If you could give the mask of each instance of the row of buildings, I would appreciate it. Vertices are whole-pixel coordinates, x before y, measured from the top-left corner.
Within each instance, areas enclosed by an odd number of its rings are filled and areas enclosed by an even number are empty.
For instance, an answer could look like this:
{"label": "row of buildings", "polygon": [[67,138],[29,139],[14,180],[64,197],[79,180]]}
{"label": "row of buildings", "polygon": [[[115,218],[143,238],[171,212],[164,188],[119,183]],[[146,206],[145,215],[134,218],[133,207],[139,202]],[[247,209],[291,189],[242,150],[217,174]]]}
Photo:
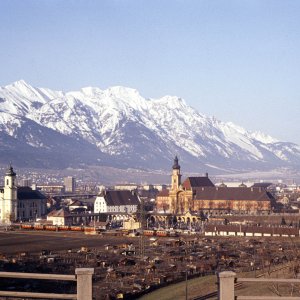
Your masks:
{"label": "row of buildings", "polygon": [[[222,183],[220,186],[215,186],[208,176],[198,177],[188,177],[182,182],[179,162],[177,157],[175,157],[172,171],[170,188],[161,190],[156,198],[155,207],[155,213],[178,215],[189,213],[209,212],[211,214],[219,214],[235,212],[252,214],[259,213],[267,214],[276,206],[276,202],[272,194],[268,192],[266,188],[256,185],[249,187],[242,185],[238,187],[228,187]],[[9,223],[17,220],[22,221],[37,219],[47,214],[47,199],[40,191],[27,187],[18,187],[16,184],[16,174],[11,165],[5,175],[4,182],[4,186],[0,188],[0,223]],[[125,190],[104,190],[95,199],[93,205],[93,213],[124,213],[129,214],[136,213],[140,204],[140,198],[136,192]]]}
{"label": "row of buildings", "polygon": [[[17,221],[22,221],[35,220],[44,216],[47,214],[47,199],[45,195],[38,190],[29,187],[17,186],[16,181],[16,174],[14,171],[12,166],[10,166],[5,174],[4,181],[4,186],[0,187],[0,223],[6,223],[6,224]],[[117,213],[117,212],[130,214],[136,212],[140,203],[140,200],[136,192],[130,191],[122,190],[120,191],[103,191],[100,195],[95,198],[93,213],[99,214],[100,213]],[[80,201],[74,201],[70,206],[73,210],[74,203]],[[59,210],[61,215],[67,215],[63,211]],[[79,204],[76,204],[79,209],[83,207]]]}

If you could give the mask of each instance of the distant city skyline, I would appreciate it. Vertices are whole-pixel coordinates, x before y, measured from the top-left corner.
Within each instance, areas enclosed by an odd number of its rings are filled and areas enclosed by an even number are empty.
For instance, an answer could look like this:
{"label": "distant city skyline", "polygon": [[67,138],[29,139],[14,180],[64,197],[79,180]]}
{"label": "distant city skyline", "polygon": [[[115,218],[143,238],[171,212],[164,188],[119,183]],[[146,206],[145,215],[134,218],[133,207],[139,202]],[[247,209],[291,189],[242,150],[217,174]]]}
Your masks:
{"label": "distant city skyline", "polygon": [[168,94],[184,98],[186,102],[204,114],[214,116],[223,121],[231,121],[251,131],[259,130],[281,140],[294,142],[300,144],[300,128],[298,120],[299,110],[300,86],[298,82],[300,75],[300,1],[229,1],[113,1],[109,0],[97,1],[82,0],[74,1],[1,0],[0,7],[2,47],[0,49],[0,87],[22,79],[34,86],[66,91],[77,90],[86,86],[96,86],[102,89],[112,86],[119,85],[135,88],[146,98],[158,98]]}

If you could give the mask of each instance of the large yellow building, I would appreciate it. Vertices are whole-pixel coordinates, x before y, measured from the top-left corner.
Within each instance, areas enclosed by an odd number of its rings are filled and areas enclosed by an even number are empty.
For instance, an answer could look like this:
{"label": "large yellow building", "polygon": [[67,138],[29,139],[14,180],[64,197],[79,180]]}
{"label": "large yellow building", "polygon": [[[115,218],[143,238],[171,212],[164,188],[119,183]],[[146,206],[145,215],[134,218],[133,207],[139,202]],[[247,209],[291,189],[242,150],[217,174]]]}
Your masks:
{"label": "large yellow building", "polygon": [[203,177],[187,177],[183,183],[181,183],[181,178],[180,167],[177,156],[175,157],[171,177],[171,187],[169,190],[165,190],[159,193],[156,200],[156,206],[157,212],[177,214],[183,214],[190,211],[192,213],[202,211],[218,214],[230,212],[257,213],[255,212],[265,213],[270,212],[275,203],[275,200],[271,194],[262,188],[241,186],[239,187],[228,187],[224,185],[219,187],[214,186],[207,174]]}

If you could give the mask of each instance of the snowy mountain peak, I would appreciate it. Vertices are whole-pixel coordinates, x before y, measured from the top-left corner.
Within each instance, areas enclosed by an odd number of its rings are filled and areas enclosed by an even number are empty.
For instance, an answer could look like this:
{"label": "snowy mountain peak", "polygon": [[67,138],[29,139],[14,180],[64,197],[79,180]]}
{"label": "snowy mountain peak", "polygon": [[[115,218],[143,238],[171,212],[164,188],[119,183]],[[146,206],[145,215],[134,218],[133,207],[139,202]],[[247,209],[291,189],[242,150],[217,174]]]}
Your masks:
{"label": "snowy mountain peak", "polygon": [[27,84],[24,80],[20,80],[15,82],[0,89],[0,98],[2,99],[0,102],[0,111],[22,116],[26,115],[31,110],[39,107],[46,102],[45,96],[40,93],[40,91]]}
{"label": "snowy mountain peak", "polygon": [[117,96],[120,96],[121,98],[125,96],[125,97],[132,96],[136,96],[141,97],[139,93],[136,89],[131,88],[122,86],[115,86],[108,88],[106,91],[110,92]]}
{"label": "snowy mountain peak", "polygon": [[244,128],[240,126],[235,124],[236,123],[231,122],[227,122],[226,125],[239,133],[243,135],[248,133],[247,132]]}
{"label": "snowy mountain peak", "polygon": [[19,80],[14,82],[10,84],[5,86],[5,88],[14,87],[20,89],[25,88],[23,87],[27,88],[31,88],[32,87],[28,84],[27,84],[25,80],[21,79]]}
{"label": "snowy mountain peak", "polygon": [[35,88],[30,85],[23,80],[18,80],[9,85],[7,85],[3,88],[13,93],[21,95],[25,95],[29,96],[35,93]]}
{"label": "snowy mountain peak", "polygon": [[103,92],[100,88],[94,87],[85,87],[81,89],[82,93],[90,97],[97,96],[97,95],[101,95]]}
{"label": "snowy mountain peak", "polygon": [[185,100],[179,97],[175,96],[166,95],[161,98],[157,99],[150,99],[157,105],[165,105],[170,109],[180,109],[184,107],[187,107]]}
{"label": "snowy mountain peak", "polygon": [[145,109],[147,107],[147,103],[146,99],[142,97],[136,89],[120,86],[113,86],[103,91],[103,94],[106,99],[111,99],[123,104],[124,105],[128,107],[130,107],[134,109],[141,110]]}
{"label": "snowy mountain peak", "polygon": [[[127,167],[158,169],[168,167],[173,154],[177,153],[185,165],[203,172],[209,166],[213,166],[214,170],[221,169],[231,171],[300,165],[300,148],[292,143],[283,143],[261,132],[251,132],[231,122],[222,122],[213,117],[208,117],[201,114],[186,104],[182,98],[168,95],[158,99],[144,99],[136,89],[119,86],[110,87],[104,90],[96,87],[85,87],[78,91],[73,91],[65,93],[44,88],[36,88],[29,85],[23,79],[0,89],[0,131],[11,138],[6,141],[8,149],[13,148],[12,144],[21,139],[29,148],[29,158],[33,146],[35,151],[41,151],[41,155],[45,149],[56,149],[59,142],[65,151],[72,149],[74,156],[71,160],[87,163],[97,164],[103,161],[98,157],[109,157],[106,165],[121,159],[121,163]],[[75,152],[75,145],[85,151]],[[17,146],[16,153],[22,152],[22,147]],[[64,148],[64,140],[68,140],[68,147]],[[50,150],[49,157],[56,159]]]}
{"label": "snowy mountain peak", "polygon": [[276,143],[280,141],[260,131],[256,131],[251,133],[251,137],[256,140],[266,144],[272,143]]}
{"label": "snowy mountain peak", "polygon": [[108,95],[115,97],[115,98],[127,101],[128,103],[132,102],[133,103],[142,102],[139,104],[142,104],[145,100],[139,93],[136,89],[120,86],[114,86],[109,88],[104,91],[105,94]]}

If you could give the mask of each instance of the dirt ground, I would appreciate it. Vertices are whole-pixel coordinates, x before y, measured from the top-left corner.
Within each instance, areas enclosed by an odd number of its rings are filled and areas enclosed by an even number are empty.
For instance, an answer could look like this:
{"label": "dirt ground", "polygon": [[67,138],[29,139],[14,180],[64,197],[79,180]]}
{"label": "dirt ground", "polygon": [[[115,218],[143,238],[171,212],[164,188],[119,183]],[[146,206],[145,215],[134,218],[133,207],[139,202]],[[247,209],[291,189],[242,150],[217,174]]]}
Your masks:
{"label": "dirt ground", "polygon": [[8,232],[0,232],[0,253],[5,254],[11,254],[21,252],[26,252],[35,253],[45,249],[52,250],[60,250],[77,249],[83,246],[96,248],[98,247],[102,247],[106,244],[134,243],[134,244],[138,243],[138,238],[134,238],[113,236],[87,235],[80,232],[58,232],[36,231],[10,231]]}
{"label": "dirt ground", "polygon": [[[78,249],[84,246],[90,248],[102,248],[106,244],[110,244],[114,245],[126,243],[131,243],[138,244],[139,238],[134,238],[119,236],[86,235],[81,232],[60,232],[38,231],[24,231],[18,230],[16,231],[0,232],[0,254],[8,255],[23,252],[37,253],[45,249],[56,251],[61,250]],[[293,295],[299,294],[299,286],[287,287],[271,284],[263,284],[260,286],[257,284],[244,284],[236,293],[238,295],[267,295],[272,296],[276,294],[290,294],[293,290]],[[200,278],[195,278],[188,281],[188,291],[189,299],[197,298],[195,297],[206,294],[216,290],[216,276],[208,276]],[[142,297],[141,299],[149,300],[154,299],[185,299],[185,282],[181,282],[156,291]],[[238,244],[245,240],[244,238],[234,237],[236,238],[222,237],[218,237],[217,241],[231,241]],[[292,241],[290,239],[276,238],[281,244],[286,244],[299,242],[299,238]],[[273,277],[291,277],[290,273],[284,274],[276,271]],[[266,244],[272,239],[262,238]],[[258,275],[258,271],[256,274],[246,274],[254,276]]]}

